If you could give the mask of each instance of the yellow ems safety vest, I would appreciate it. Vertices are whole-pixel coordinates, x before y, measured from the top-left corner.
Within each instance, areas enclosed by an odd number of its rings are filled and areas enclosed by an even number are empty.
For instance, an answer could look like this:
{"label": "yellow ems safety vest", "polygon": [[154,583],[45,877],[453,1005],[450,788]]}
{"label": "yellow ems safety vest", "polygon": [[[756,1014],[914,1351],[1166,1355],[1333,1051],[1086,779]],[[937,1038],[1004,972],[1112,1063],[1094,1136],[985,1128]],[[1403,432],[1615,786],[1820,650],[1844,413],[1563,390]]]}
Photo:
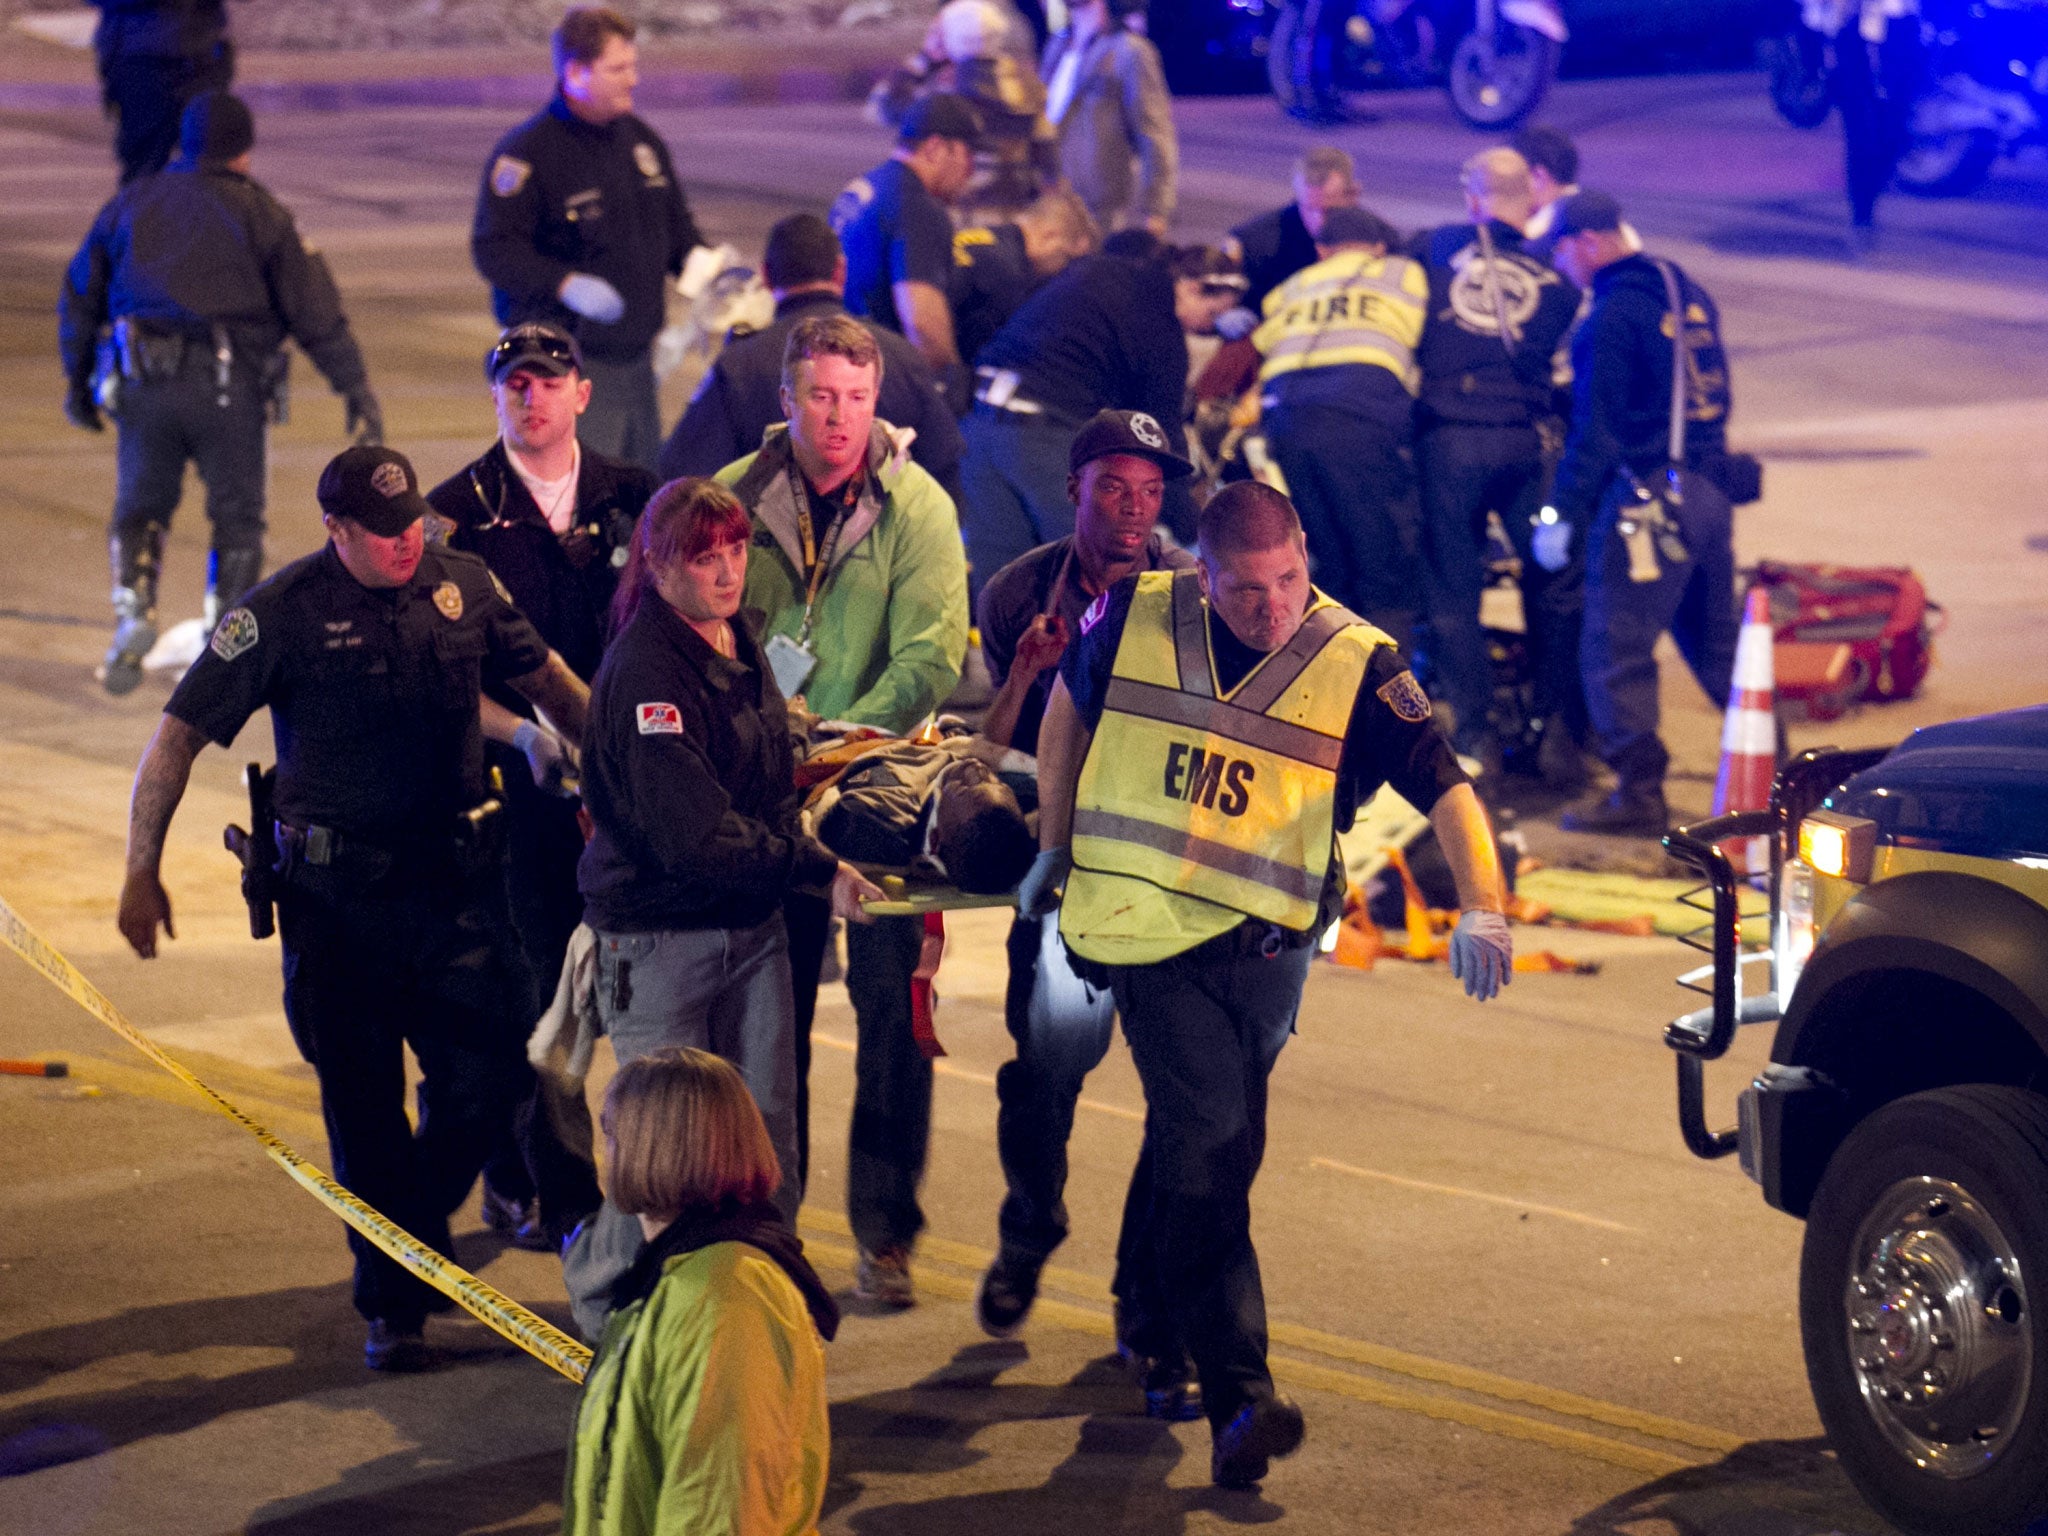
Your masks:
{"label": "yellow ems safety vest", "polygon": [[1427,317],[1428,283],[1422,265],[1401,255],[1377,256],[1355,251],[1339,253],[1292,276],[1265,298],[1263,321],[1251,338],[1264,359],[1258,378],[1262,386],[1289,372],[1349,364],[1380,366],[1392,372],[1412,395],[1420,385],[1414,354]]}
{"label": "yellow ems safety vest", "polygon": [[1374,649],[1394,642],[1318,592],[1294,638],[1264,659],[1227,696],[1217,688],[1206,607],[1195,572],[1154,571],[1139,575],[1100,719],[1078,780],[1072,838],[1073,864],[1061,910],[1061,934],[1078,955],[1103,963],[1144,964],[1162,960],[1228,931],[1249,915],[1300,932],[1312,926],[1333,854],[1337,774],[1350,719]]}

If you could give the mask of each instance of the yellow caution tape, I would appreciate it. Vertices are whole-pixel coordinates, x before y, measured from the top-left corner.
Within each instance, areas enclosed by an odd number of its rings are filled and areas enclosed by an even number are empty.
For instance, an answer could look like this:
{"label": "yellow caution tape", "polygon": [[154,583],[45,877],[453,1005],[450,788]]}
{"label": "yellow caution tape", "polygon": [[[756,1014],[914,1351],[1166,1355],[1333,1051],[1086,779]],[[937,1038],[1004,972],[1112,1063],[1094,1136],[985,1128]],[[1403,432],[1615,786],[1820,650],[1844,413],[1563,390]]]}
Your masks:
{"label": "yellow caution tape", "polygon": [[293,1179],[378,1248],[494,1330],[570,1380],[580,1383],[588,1370],[592,1351],[543,1319],[436,1252],[349,1192],[171,1057],[130,1023],[65,957],[36,933],[0,898],[0,940],[60,990],[157,1065],[203,1097],[218,1112],[250,1133]]}

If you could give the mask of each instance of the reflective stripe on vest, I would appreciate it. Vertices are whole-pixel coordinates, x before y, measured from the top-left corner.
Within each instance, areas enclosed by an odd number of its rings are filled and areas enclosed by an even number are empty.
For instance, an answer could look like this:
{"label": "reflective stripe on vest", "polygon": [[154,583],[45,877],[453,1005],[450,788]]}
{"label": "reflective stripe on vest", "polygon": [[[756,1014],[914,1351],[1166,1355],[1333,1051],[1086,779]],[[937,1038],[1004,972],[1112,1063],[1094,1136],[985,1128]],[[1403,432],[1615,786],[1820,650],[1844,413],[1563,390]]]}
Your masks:
{"label": "reflective stripe on vest", "polygon": [[1302,932],[1313,923],[1332,857],[1337,776],[1349,721],[1374,648],[1392,641],[1319,593],[1297,633],[1225,696],[1216,687],[1207,611],[1195,572],[1158,571],[1139,576],[1102,710],[1077,786],[1072,845],[1074,864],[1061,911],[1061,933],[1079,955],[1106,963],[1143,964],[1167,958],[1234,927],[1248,915]]}
{"label": "reflective stripe on vest", "polygon": [[1263,384],[1292,371],[1350,364],[1382,366],[1395,374],[1412,395],[1419,384],[1414,352],[1423,332],[1428,300],[1427,278],[1421,265],[1405,257],[1345,253],[1318,263],[1285,281],[1265,302],[1266,317],[1252,338],[1264,358],[1258,380]]}

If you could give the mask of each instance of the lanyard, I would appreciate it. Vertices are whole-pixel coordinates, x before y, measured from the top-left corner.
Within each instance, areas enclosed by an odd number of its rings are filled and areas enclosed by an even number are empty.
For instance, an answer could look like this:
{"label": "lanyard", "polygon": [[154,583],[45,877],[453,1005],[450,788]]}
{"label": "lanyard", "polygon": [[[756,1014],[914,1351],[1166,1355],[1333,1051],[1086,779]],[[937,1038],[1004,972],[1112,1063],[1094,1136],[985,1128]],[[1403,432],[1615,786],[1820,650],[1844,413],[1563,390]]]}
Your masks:
{"label": "lanyard", "polygon": [[810,513],[810,491],[792,457],[787,471],[795,504],[803,558],[807,573],[807,586],[803,616],[797,638],[799,645],[808,644],[813,625],[813,610],[837,549],[843,530],[852,513],[851,505],[842,505],[840,513],[834,520],[821,550],[816,543],[815,529]]}

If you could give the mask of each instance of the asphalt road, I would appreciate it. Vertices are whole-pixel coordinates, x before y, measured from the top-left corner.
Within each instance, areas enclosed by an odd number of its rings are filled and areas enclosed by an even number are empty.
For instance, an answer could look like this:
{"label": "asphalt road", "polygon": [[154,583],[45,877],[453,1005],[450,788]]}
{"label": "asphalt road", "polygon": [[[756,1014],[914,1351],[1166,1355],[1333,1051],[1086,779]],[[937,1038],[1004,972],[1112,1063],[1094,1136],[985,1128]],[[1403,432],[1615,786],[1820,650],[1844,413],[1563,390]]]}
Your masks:
{"label": "asphalt road", "polygon": [[[1205,1531],[1264,1523],[1306,1532],[1717,1532],[1782,1536],[1877,1530],[1818,1441],[1791,1309],[1800,1229],[1764,1207],[1734,1167],[1691,1161],[1672,1129],[1669,1057],[1657,1040],[1685,954],[1669,941],[1524,931],[1522,943],[1604,962],[1598,977],[1525,975],[1494,1005],[1465,1003],[1439,969],[1319,970],[1275,1079],[1271,1153],[1254,1203],[1281,1380],[1308,1408],[1310,1442],[1253,1497],[1208,1488],[1205,1434],[1133,1417],[1133,1393],[1104,1362],[1115,1217],[1138,1139],[1141,1096],[1120,1046],[1092,1082],[1073,1145],[1073,1237],[1021,1342],[983,1341],[969,1309],[999,1200],[991,1076],[1004,1057],[998,921],[959,920],[941,982],[942,1062],[919,1309],[898,1318],[853,1317],[832,1350],[834,1532]],[[451,1364],[418,1380],[378,1380],[360,1369],[340,1232],[248,1143],[16,962],[0,960],[0,1057],[64,1056],[71,1080],[0,1080],[0,1532],[544,1532],[552,1523],[574,1390],[473,1323],[434,1324]],[[2035,247],[2048,187],[2039,164],[2009,171],[1970,204],[1887,205],[1896,233],[1867,265],[1841,261],[1837,145],[1778,125],[1749,78],[1567,84],[1554,109],[1638,224],[1717,292],[1734,354],[1738,440],[1767,457],[1769,498],[1742,520],[1743,553],[1914,563],[1951,613],[1943,664],[1920,701],[1846,720],[1826,734],[1877,741],[1921,722],[2040,698],[2048,463],[2048,266]],[[202,758],[166,860],[180,937],[146,966],[112,932],[128,779],[166,690],[109,700],[87,676],[102,646],[111,444],[64,427],[49,316],[58,272],[110,185],[101,124],[81,114],[0,119],[0,377],[17,407],[0,420],[0,892],[130,1015],[318,1162],[324,1154],[315,1097],[278,1016],[275,950],[249,942],[217,828],[237,812],[239,763],[271,754],[265,728]],[[464,246],[475,172],[505,113],[400,109],[266,119],[256,168],[334,259],[397,442],[431,481],[475,452],[492,430],[476,362],[493,331]],[[822,202],[880,150],[850,108],[808,107],[659,114],[706,226],[750,249],[774,217]],[[1280,197],[1286,161],[1308,135],[1250,99],[1186,106],[1185,233],[1207,236]],[[1475,145],[1435,95],[1391,97],[1381,122],[1343,129],[1380,211],[1408,225],[1455,217],[1454,168]],[[851,1086],[851,1014],[836,991],[821,1009],[814,1096],[818,1160],[806,1231],[834,1283],[850,1278],[838,1156]],[[272,560],[314,547],[313,477],[339,443],[340,408],[301,364],[297,418],[272,439]],[[561,1288],[550,1259],[501,1249],[469,1220],[461,1260],[559,1320]],[[1681,805],[1712,775],[1716,712],[1668,678]],[[191,504],[173,539],[166,610],[197,613],[205,527]],[[1723,1107],[1765,1043],[1750,1037],[1711,1081]]]}

